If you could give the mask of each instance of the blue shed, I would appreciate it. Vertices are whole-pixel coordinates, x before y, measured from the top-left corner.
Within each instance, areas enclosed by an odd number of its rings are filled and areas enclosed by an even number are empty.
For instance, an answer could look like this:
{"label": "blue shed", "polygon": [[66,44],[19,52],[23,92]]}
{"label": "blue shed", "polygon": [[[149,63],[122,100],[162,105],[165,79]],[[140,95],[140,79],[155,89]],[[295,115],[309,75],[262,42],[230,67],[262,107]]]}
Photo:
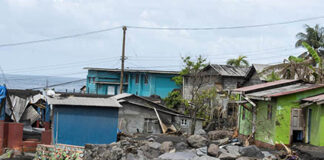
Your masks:
{"label": "blue shed", "polygon": [[[180,87],[171,79],[180,73],[176,71],[169,71],[147,70],[138,70],[126,69],[124,73],[123,92],[128,93],[140,96],[145,96],[158,95],[162,98],[165,98],[171,91]],[[120,69],[95,68],[84,68],[88,70],[87,80],[86,87],[87,93],[105,95],[115,95],[119,93],[120,81]]]}
{"label": "blue shed", "polygon": [[58,96],[60,97],[48,98],[48,102],[52,105],[53,111],[52,127],[53,129],[53,144],[65,144],[83,146],[86,144],[108,144],[116,141],[117,139],[118,115],[118,111],[121,106],[115,98],[103,97],[94,97]]}

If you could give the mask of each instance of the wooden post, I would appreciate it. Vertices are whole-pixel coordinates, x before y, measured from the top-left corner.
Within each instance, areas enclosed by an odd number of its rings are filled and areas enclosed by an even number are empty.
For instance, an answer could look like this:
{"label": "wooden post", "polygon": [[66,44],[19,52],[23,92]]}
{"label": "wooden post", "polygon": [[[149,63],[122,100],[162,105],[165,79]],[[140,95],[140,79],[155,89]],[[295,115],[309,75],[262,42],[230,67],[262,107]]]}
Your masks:
{"label": "wooden post", "polygon": [[124,69],[125,53],[125,40],[127,27],[125,26],[123,26],[123,38],[122,51],[121,64],[121,68],[120,83],[120,89],[119,93],[121,94],[123,90],[123,85]]}

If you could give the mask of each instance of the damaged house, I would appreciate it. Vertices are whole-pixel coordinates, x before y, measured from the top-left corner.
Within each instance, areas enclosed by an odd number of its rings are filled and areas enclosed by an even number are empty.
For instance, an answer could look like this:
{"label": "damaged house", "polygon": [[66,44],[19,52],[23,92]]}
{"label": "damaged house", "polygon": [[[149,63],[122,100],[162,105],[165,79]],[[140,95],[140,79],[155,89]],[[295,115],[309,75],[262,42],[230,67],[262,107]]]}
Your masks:
{"label": "damaged house", "polygon": [[[169,132],[176,132],[180,131],[184,133],[190,133],[190,126],[192,122],[191,118],[183,114],[168,108],[162,105],[153,102],[145,98],[130,94],[125,93],[118,95],[114,96],[122,106],[119,111],[119,127],[120,131],[128,134],[139,133],[153,133],[155,134]],[[202,128],[202,124],[203,120],[199,118],[196,123],[196,131]]]}
{"label": "damaged house", "polygon": [[312,84],[304,82],[300,80],[281,80],[277,81],[260,84],[234,89],[233,92],[240,95],[241,104],[239,110],[239,116],[238,120],[239,132],[242,137],[252,135],[257,145],[270,148],[281,147],[283,144],[290,145],[296,142],[302,142],[316,145],[323,146],[323,142],[319,139],[324,139],[321,127],[323,120],[322,102],[323,98],[322,95],[324,92],[324,84]]}

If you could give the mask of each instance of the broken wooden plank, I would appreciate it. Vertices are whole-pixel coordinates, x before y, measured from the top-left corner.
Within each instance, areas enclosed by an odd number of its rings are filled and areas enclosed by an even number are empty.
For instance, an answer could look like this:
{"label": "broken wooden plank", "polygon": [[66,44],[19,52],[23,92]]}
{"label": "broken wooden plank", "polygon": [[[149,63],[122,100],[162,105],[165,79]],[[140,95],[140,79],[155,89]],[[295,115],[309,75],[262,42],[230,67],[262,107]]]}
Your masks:
{"label": "broken wooden plank", "polygon": [[160,118],[159,114],[158,113],[156,108],[154,106],[154,110],[159,121],[160,125],[162,129],[162,133],[166,133],[167,129],[167,128]]}

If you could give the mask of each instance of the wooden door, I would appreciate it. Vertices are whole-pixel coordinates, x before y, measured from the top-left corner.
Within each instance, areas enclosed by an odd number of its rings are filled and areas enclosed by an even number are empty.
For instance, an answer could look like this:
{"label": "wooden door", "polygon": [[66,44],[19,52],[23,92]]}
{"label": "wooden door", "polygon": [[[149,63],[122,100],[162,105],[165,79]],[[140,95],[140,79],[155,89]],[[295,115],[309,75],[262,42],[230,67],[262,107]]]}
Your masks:
{"label": "wooden door", "polygon": [[300,131],[304,130],[305,121],[304,118],[302,109],[294,108],[293,110],[292,108],[291,117],[291,130],[302,130]]}

